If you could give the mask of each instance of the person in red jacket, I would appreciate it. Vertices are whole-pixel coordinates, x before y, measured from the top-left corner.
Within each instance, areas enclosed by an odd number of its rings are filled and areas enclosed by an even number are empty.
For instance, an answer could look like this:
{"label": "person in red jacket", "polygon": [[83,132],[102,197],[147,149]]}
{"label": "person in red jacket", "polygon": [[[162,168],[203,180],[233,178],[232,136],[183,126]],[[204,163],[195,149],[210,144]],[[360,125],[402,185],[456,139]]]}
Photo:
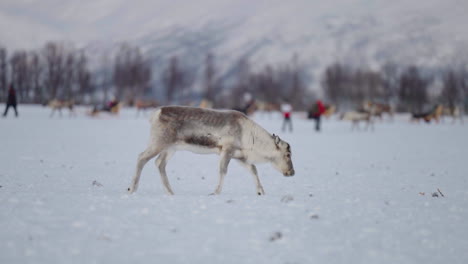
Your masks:
{"label": "person in red jacket", "polygon": [[284,132],[287,126],[289,127],[289,131],[292,132],[293,128],[291,118],[292,110],[293,110],[291,105],[287,102],[286,102],[281,105],[281,111],[283,115],[284,118],[282,126],[282,131]]}
{"label": "person in red jacket", "polygon": [[326,109],[324,105],[321,100],[317,100],[312,109],[311,114],[311,118],[315,120],[315,129],[316,131],[320,131],[320,127],[321,117],[323,113],[324,113]]}
{"label": "person in red jacket", "polygon": [[6,116],[10,107],[14,107],[13,108],[15,112],[15,116],[18,117],[17,104],[16,94],[15,89],[14,89],[12,84],[11,83],[8,92],[8,96],[5,110],[3,116],[3,117],[7,117]]}

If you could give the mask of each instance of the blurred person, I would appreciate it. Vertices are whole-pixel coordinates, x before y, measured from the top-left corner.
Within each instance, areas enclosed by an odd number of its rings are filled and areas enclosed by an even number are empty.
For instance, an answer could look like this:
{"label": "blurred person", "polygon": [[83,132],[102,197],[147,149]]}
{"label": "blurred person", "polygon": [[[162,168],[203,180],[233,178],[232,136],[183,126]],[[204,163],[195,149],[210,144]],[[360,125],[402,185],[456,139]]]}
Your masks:
{"label": "blurred person", "polygon": [[112,97],[112,99],[101,107],[95,106],[92,111],[90,115],[94,115],[100,112],[105,112],[116,113],[118,112],[117,108],[119,104],[119,101],[114,97]]}
{"label": "blurred person", "polygon": [[104,109],[104,111],[107,111],[112,112],[115,107],[119,104],[119,102],[114,96],[110,102],[109,101],[107,105]]}
{"label": "blurred person", "polygon": [[3,117],[6,117],[7,114],[10,107],[10,106],[13,107],[13,108],[15,112],[15,116],[18,117],[17,105],[16,92],[12,84],[11,83],[8,92],[8,96],[6,104],[6,107],[4,112]]}
{"label": "blurred person", "polygon": [[313,106],[309,114],[311,118],[315,120],[315,129],[316,131],[320,131],[321,119],[321,117],[326,110],[325,106],[324,105],[321,100],[317,100]]}
{"label": "blurred person", "polygon": [[291,105],[287,102],[286,102],[281,105],[281,112],[283,113],[284,121],[283,119],[282,129],[283,133],[285,130],[287,125],[289,127],[289,131],[292,132],[293,129],[291,117],[292,111],[293,110]]}

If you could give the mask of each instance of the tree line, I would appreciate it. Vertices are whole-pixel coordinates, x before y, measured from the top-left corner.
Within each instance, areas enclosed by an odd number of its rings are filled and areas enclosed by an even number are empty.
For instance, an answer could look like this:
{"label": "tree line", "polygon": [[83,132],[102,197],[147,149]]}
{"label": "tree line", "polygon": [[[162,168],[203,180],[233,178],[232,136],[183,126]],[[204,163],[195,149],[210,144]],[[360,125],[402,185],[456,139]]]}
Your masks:
{"label": "tree line", "polygon": [[[434,104],[441,103],[451,107],[465,105],[468,92],[468,73],[465,67],[440,69],[436,71],[426,69],[412,65],[404,67],[391,63],[387,63],[381,67],[379,71],[356,68],[345,64],[336,63],[327,67],[324,72],[321,81],[324,92],[329,101],[344,108],[356,108],[364,101],[368,100],[392,104],[402,111],[421,112],[429,105]],[[435,88],[437,94],[431,94],[431,88]]]}
{"label": "tree line", "polygon": [[[5,48],[0,47],[0,99],[5,100],[9,83],[13,84],[17,91],[18,99],[23,103],[46,103],[52,99],[71,100],[81,104],[94,104],[108,100],[112,97],[131,105],[138,99],[153,99],[163,104],[187,104],[192,100],[204,98],[212,102],[216,108],[236,108],[242,106],[244,94],[248,93],[258,100],[278,104],[286,101],[292,104],[295,109],[307,109],[315,97],[308,87],[312,79],[306,66],[295,55],[288,61],[253,70],[248,57],[242,57],[233,65],[228,73],[220,71],[214,54],[208,52],[204,61],[195,67],[190,67],[182,58],[175,55],[168,58],[154,67],[155,60],[142,52],[139,47],[124,43],[109,57],[104,55],[99,63],[94,53],[92,62],[84,49],[76,49],[63,43],[49,42],[39,49],[30,51],[15,51],[10,55]],[[403,67],[393,63],[387,63],[378,70],[364,69],[341,63],[335,63],[325,68],[320,80],[325,101],[344,108],[356,107],[366,100],[385,102],[397,105],[401,111],[420,111],[431,102],[430,87],[438,83],[442,88],[436,99],[440,102],[451,106],[461,104],[468,93],[468,75],[465,68],[456,69],[448,68],[437,72],[414,66]]]}
{"label": "tree line", "polygon": [[42,49],[29,51],[14,51],[9,57],[6,48],[0,47],[0,97],[4,100],[7,94],[7,90],[10,84],[16,89],[19,102],[28,103],[44,104],[53,99],[66,100],[72,100],[80,104],[88,104],[97,102],[97,95],[102,94],[103,100],[107,100],[112,96],[125,100],[131,101],[139,94],[150,88],[151,74],[151,66],[141,53],[139,48],[126,45],[120,47],[112,61],[104,60],[105,65],[91,68],[89,56],[84,50],[74,48],[63,43],[49,42]]}
{"label": "tree line", "polygon": [[[89,55],[82,49],[77,49],[63,43],[49,42],[41,49],[29,51],[15,51],[10,55],[5,48],[0,47],[0,99],[5,100],[9,83],[15,87],[20,102],[27,103],[45,104],[53,99],[72,100],[79,104],[91,104],[108,100],[112,97],[131,105],[139,98],[153,99],[166,104],[173,103],[184,104],[191,100],[203,98],[209,100],[217,107],[238,107],[242,105],[242,94],[249,93],[260,100],[277,103],[288,101],[299,107],[305,106],[304,95],[308,93],[306,86],[307,74],[295,55],[290,61],[273,66],[265,66],[261,71],[252,71],[248,57],[243,57],[233,66],[232,77],[220,72],[214,54],[208,53],[204,62],[200,62],[202,70],[187,66],[183,59],[175,55],[170,57],[157,69],[153,69],[152,59],[145,56],[138,47],[123,43],[111,57],[102,56],[99,64],[91,66]],[[93,62],[99,61],[93,56]]]}

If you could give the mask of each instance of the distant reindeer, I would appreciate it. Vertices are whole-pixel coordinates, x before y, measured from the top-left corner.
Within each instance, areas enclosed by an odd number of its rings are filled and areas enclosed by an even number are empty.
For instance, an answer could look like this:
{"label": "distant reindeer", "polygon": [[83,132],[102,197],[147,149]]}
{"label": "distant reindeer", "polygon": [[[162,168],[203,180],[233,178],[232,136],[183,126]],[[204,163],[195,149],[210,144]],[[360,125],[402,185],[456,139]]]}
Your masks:
{"label": "distant reindeer", "polygon": [[70,116],[71,116],[75,115],[74,108],[74,101],[72,100],[63,100],[53,99],[47,104],[52,110],[50,114],[50,117],[53,117],[54,114],[57,110],[59,113],[61,117],[62,115],[62,108],[66,108],[69,109]]}
{"label": "distant reindeer", "polygon": [[263,101],[257,101],[256,103],[257,109],[255,110],[260,111],[271,118],[271,114],[274,112],[280,112],[280,106],[279,104]]}
{"label": "distant reindeer", "polygon": [[370,113],[374,116],[379,117],[381,120],[384,113],[388,114],[391,119],[393,119],[394,112],[393,109],[390,104],[385,104],[368,101],[364,102],[362,107],[365,112],[369,112]]}
{"label": "distant reindeer", "polygon": [[452,123],[455,123],[457,119],[460,120],[460,123],[463,124],[463,118],[462,107],[456,106],[450,107],[446,107],[444,106],[442,111],[441,118],[441,120],[443,120],[442,118],[447,117],[451,117],[452,119]]}
{"label": "distant reindeer", "polygon": [[95,105],[92,110],[87,113],[89,116],[94,117],[98,116],[101,112],[109,113],[110,114],[114,115],[118,115],[120,110],[122,106],[122,102],[120,102],[116,99],[113,99],[109,102],[101,106]]}
{"label": "distant reindeer", "polygon": [[213,102],[207,99],[202,99],[204,100],[200,100],[202,101],[200,102],[198,107],[201,108],[213,108],[213,104],[214,106]]}
{"label": "distant reindeer", "polygon": [[291,146],[276,135],[272,135],[245,115],[237,111],[229,110],[222,111],[180,106],[168,106],[159,108],[150,119],[151,126],[150,143],[146,150],[139,155],[135,174],[128,192],[133,194],[137,189],[142,169],[149,160],[158,155],[156,162],[164,187],[168,194],[173,194],[166,173],[165,168],[168,160],[176,150],[187,150],[201,154],[215,153],[221,156],[219,167],[219,182],[213,194],[221,194],[224,178],[227,172],[228,165],[231,159],[236,159],[251,172],[255,180],[257,195],[263,195],[264,191],[257,174],[255,163],[269,162],[285,176],[294,176],[294,171],[291,156]]}
{"label": "distant reindeer", "polygon": [[371,113],[365,112],[350,111],[348,112],[342,113],[340,117],[341,120],[348,120],[352,122],[351,130],[355,129],[353,128],[359,129],[359,123],[362,122],[366,123],[366,130],[370,128],[374,129],[374,126],[372,117]]}
{"label": "distant reindeer", "polygon": [[136,99],[135,106],[137,110],[137,116],[139,116],[140,112],[145,112],[146,110],[155,108],[159,106],[159,104],[154,100],[137,100]]}
{"label": "distant reindeer", "polygon": [[336,106],[334,105],[325,105],[325,109],[326,109],[324,113],[323,114],[324,117],[328,119],[329,118],[336,112]]}
{"label": "distant reindeer", "polygon": [[411,117],[411,121],[414,122],[419,122],[419,120],[423,120],[427,123],[430,123],[433,119],[437,124],[440,120],[441,116],[443,112],[443,106],[441,105],[436,105],[434,108],[427,112],[419,113],[412,113]]}

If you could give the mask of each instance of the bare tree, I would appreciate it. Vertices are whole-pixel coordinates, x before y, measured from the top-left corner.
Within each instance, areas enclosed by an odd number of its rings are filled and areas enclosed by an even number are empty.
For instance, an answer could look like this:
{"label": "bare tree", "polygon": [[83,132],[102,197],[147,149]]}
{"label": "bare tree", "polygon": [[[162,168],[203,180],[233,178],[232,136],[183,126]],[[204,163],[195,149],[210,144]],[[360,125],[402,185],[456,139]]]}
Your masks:
{"label": "bare tree", "polygon": [[98,76],[101,78],[98,86],[103,93],[103,98],[104,102],[107,102],[109,98],[110,87],[111,87],[113,83],[112,68],[109,58],[108,54],[104,53],[101,58],[100,61],[100,68]]}
{"label": "bare tree", "polygon": [[124,95],[124,91],[127,85],[128,81],[128,69],[127,69],[129,57],[131,52],[130,47],[126,45],[122,45],[119,50],[115,58],[115,61],[113,73],[113,83],[115,87],[116,91],[115,90],[115,95],[120,101]]}
{"label": "bare tree", "polygon": [[204,86],[204,98],[205,98],[210,101],[213,102],[215,98],[216,80],[216,71],[214,63],[214,55],[210,53],[208,53],[205,60],[205,64],[204,79],[203,78]]}
{"label": "bare tree", "polygon": [[384,90],[384,96],[387,102],[387,103],[392,102],[394,102],[398,97],[399,79],[399,75],[398,66],[394,63],[390,62],[386,62],[388,63],[384,64],[381,70],[382,78],[382,83]]}
{"label": "bare tree", "polygon": [[327,67],[322,78],[322,86],[328,99],[332,103],[337,105],[341,105],[344,103],[348,103],[350,99],[351,92],[349,88],[351,79],[351,69],[347,66],[339,63],[335,63],[328,67]]}
{"label": "bare tree", "polygon": [[353,103],[355,105],[359,105],[363,102],[362,101],[370,98],[366,98],[368,95],[366,79],[366,72],[363,71],[359,69],[355,70],[351,70],[348,72],[347,83],[348,83],[347,88],[345,91],[345,94],[349,101]]}
{"label": "bare tree", "polygon": [[7,91],[7,74],[8,76],[7,67],[7,51],[5,48],[1,47],[0,50],[0,99],[6,99]]}
{"label": "bare tree", "polygon": [[324,76],[322,79],[322,85],[325,89],[325,93],[331,102],[338,105],[345,105],[345,109],[351,106],[355,108],[360,106],[364,100],[369,100],[373,101],[385,99],[385,94],[383,80],[380,72],[363,69],[354,69],[347,65],[340,64],[336,63],[326,69]]}
{"label": "bare tree", "polygon": [[30,79],[28,68],[28,57],[26,51],[15,51],[10,59],[11,71],[11,79],[10,77],[12,83],[16,88],[19,99],[23,101],[27,101],[30,87],[29,85]]}
{"label": "bare tree", "polygon": [[264,98],[267,102],[276,103],[280,103],[278,96],[277,90],[280,89],[279,86],[277,79],[276,73],[272,67],[270,66],[266,66],[263,72],[260,77],[261,78],[261,82],[259,88],[260,93],[262,94]]}
{"label": "bare tree", "polygon": [[131,99],[132,101],[138,96],[142,96],[150,90],[150,84],[152,77],[152,71],[150,62],[138,53],[134,60],[132,66],[132,81],[130,86],[132,87],[132,95]]}
{"label": "bare tree", "polygon": [[34,51],[30,53],[30,58],[29,66],[31,77],[31,82],[33,93],[33,102],[38,103],[43,103],[44,100],[42,86],[42,81],[41,77],[42,77],[43,68],[40,61],[40,58],[37,52]]}
{"label": "bare tree", "polygon": [[260,100],[273,103],[279,103],[280,101],[278,95],[279,85],[276,79],[276,72],[274,68],[270,66],[266,66],[263,70],[257,73],[253,73],[251,77],[251,85],[253,92],[254,96]]}
{"label": "bare tree", "polygon": [[64,76],[64,48],[62,45],[52,42],[48,42],[43,51],[45,62],[45,67],[44,84],[46,88],[47,92],[47,101],[58,97],[59,95],[59,90],[63,82]]}
{"label": "bare tree", "polygon": [[92,75],[88,68],[88,64],[87,66],[88,60],[86,54],[82,51],[79,56],[78,60],[76,64],[76,80],[78,88],[79,98],[79,100],[82,104],[85,100],[84,97],[88,96],[92,96],[93,92],[93,86],[91,80]]}
{"label": "bare tree", "polygon": [[405,103],[407,107],[413,112],[419,112],[423,111],[423,106],[428,102],[427,88],[430,82],[430,80],[422,77],[417,67],[415,66],[411,66],[402,73],[400,80],[400,84],[399,97],[401,102]]}
{"label": "bare tree", "polygon": [[231,91],[232,98],[228,107],[233,108],[243,108],[245,103],[244,100],[244,96],[246,93],[250,93],[254,92],[250,89],[251,79],[250,64],[247,57],[242,57],[238,62],[235,67],[236,77],[235,81],[234,86]]}
{"label": "bare tree", "polygon": [[454,69],[450,69],[443,74],[443,89],[441,95],[443,102],[447,104],[450,108],[454,108],[458,104],[462,102],[463,98],[462,98],[464,82],[462,74],[458,73]]}
{"label": "bare tree", "polygon": [[75,71],[76,71],[75,64],[75,57],[74,53],[70,52],[66,54],[66,57],[63,70],[63,80],[62,85],[63,87],[64,97],[66,100],[70,100],[74,98],[74,85],[76,80],[76,76]]}
{"label": "bare tree", "polygon": [[382,100],[385,97],[384,94],[381,76],[379,72],[371,71],[363,71],[362,73],[363,81],[363,85],[361,89],[363,89],[363,98],[361,99],[374,101],[378,100]]}
{"label": "bare tree", "polygon": [[175,96],[182,94],[184,90],[191,86],[194,80],[193,76],[191,74],[188,70],[181,67],[179,63],[178,57],[174,56],[170,58],[168,67],[163,71],[162,75],[162,79],[166,92],[167,100],[169,103],[173,102]]}
{"label": "bare tree", "polygon": [[129,104],[132,104],[137,96],[142,94],[145,90],[149,88],[149,84],[151,80],[151,66],[149,62],[144,59],[138,47],[132,47],[126,44],[123,44],[116,56],[113,77],[113,81],[116,88],[116,94],[117,98],[121,99],[125,98]]}
{"label": "bare tree", "polygon": [[304,74],[303,67],[298,60],[297,54],[295,54],[292,60],[291,75],[291,79],[290,90],[291,90],[290,97],[290,102],[294,105],[295,109],[304,109],[307,103],[305,96],[304,96],[306,88],[304,82]]}

